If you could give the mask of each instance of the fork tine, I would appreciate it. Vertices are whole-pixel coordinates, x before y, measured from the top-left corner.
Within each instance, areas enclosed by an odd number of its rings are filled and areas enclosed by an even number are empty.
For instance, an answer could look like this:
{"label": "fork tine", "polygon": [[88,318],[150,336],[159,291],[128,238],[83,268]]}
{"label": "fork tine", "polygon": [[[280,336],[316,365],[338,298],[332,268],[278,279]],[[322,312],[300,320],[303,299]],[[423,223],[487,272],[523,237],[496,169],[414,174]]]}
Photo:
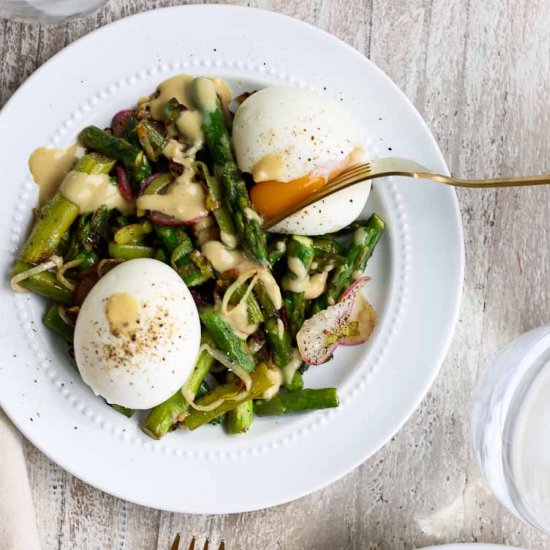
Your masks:
{"label": "fork tine", "polygon": [[[193,536],[188,550],[195,550],[195,546],[196,538]],[[174,550],[173,548],[172,550]]]}
{"label": "fork tine", "polygon": [[225,540],[222,539],[222,541],[220,543],[218,550],[225,550],[226,546],[225,544]]}
{"label": "fork tine", "polygon": [[351,179],[359,178],[364,176],[365,177],[372,172],[372,171],[369,165],[359,165],[344,171],[330,181],[330,184],[334,184],[343,181],[347,181]]}
{"label": "fork tine", "polygon": [[209,548],[209,542],[210,542],[208,538],[206,538],[203,548],[203,550],[208,550]]}
{"label": "fork tine", "polygon": [[179,545],[181,537],[180,538],[180,533],[177,533],[171,546],[171,550],[179,550]]}

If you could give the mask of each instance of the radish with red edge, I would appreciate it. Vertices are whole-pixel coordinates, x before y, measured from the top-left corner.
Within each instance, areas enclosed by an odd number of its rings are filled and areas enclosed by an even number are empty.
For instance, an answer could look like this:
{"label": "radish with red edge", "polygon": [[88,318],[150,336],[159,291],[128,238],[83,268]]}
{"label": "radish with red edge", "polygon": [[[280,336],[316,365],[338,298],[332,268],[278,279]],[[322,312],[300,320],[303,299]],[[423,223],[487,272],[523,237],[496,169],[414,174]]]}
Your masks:
{"label": "radish with red edge", "polygon": [[134,116],[135,112],[133,109],[128,109],[117,112],[114,116],[112,120],[111,125],[112,134],[116,137],[123,137],[130,122],[131,117]]}
{"label": "radish with red edge", "polygon": [[331,358],[336,348],[340,345],[355,345],[365,342],[370,337],[376,322],[376,315],[372,307],[360,291],[360,289],[370,278],[362,277],[356,281],[347,289],[339,302],[319,312],[304,322],[297,335],[298,348],[303,359],[307,364],[316,365],[324,363]]}
{"label": "radish with red edge", "polygon": [[129,182],[125,169],[121,166],[117,166],[116,169],[117,184],[121,195],[128,202],[132,202],[134,199],[132,188]]}

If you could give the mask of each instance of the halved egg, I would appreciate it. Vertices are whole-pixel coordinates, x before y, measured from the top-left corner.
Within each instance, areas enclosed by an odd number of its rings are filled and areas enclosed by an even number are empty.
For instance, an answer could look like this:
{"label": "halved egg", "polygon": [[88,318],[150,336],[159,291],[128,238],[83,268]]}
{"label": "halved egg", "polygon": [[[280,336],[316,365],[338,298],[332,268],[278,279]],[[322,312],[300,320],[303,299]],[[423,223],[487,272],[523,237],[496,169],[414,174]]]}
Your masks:
{"label": "halved egg", "polygon": [[[321,187],[330,179],[352,165],[364,160],[361,135],[348,112],[337,102],[304,89],[284,87],[268,87],[255,93],[245,100],[236,112],[233,127],[233,142],[239,168],[251,174],[255,183],[251,193],[251,198],[257,211],[267,220]],[[358,217],[364,207],[370,191],[370,182],[362,182],[315,203],[281,222],[271,229],[272,232],[312,235],[334,232],[346,226]]]}
{"label": "halved egg", "polygon": [[175,271],[162,262],[152,259],[134,259],[123,263],[111,270],[97,282],[84,301],[79,313],[75,329],[74,346],[76,362],[84,382],[90,386],[96,395],[101,395],[109,403],[136,409],[146,409],[156,406],[174,394],[184,383],[193,370],[200,344],[200,323],[196,306],[188,289]]}

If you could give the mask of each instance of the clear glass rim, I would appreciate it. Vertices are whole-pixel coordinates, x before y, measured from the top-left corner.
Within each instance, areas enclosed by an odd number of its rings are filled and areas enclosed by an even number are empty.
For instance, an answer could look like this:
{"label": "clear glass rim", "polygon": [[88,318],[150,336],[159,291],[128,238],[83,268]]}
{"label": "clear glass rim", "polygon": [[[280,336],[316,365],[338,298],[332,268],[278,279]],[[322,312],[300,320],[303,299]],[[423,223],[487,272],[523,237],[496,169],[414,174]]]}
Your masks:
{"label": "clear glass rim", "polygon": [[541,525],[529,510],[516,486],[513,471],[512,442],[514,438],[517,420],[526,396],[538,376],[545,367],[549,367],[550,353],[550,331],[540,337],[530,348],[518,365],[518,371],[524,371],[513,391],[509,406],[505,416],[502,434],[503,443],[510,443],[503,446],[504,451],[502,455],[504,478],[509,496],[520,517],[537,529],[545,533],[550,533],[550,523],[546,526]]}

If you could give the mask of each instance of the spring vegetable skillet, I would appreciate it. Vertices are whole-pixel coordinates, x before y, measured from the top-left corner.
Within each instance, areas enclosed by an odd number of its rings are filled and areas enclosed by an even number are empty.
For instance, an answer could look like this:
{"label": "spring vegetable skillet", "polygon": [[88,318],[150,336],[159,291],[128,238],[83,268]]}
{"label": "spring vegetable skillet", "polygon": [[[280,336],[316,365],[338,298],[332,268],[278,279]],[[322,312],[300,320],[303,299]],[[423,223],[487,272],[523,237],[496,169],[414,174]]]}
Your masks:
{"label": "spring vegetable skillet", "polygon": [[[131,416],[135,409],[148,409],[141,428],[156,440],[177,427],[193,430],[207,424],[222,424],[228,434],[242,434],[251,427],[254,416],[279,415],[339,406],[336,388],[306,389],[308,368],[329,362],[338,345],[358,345],[368,340],[377,318],[363,291],[366,266],[384,230],[384,221],[375,214],[363,221],[355,219],[364,206],[370,186],[360,185],[301,212],[279,224],[269,235],[262,228],[262,222],[365,155],[355,128],[340,105],[301,89],[270,87],[232,100],[230,87],[220,79],[177,75],[161,83],[151,96],[140,99],[135,107],[116,113],[109,128],[86,127],[79,133],[79,143],[64,150],[37,149],[30,159],[31,171],[40,188],[41,207],[12,275],[12,288],[41,294],[50,301],[43,323],[68,342],[82,379],[121,414]],[[343,200],[349,205],[345,213],[338,209]]]}

